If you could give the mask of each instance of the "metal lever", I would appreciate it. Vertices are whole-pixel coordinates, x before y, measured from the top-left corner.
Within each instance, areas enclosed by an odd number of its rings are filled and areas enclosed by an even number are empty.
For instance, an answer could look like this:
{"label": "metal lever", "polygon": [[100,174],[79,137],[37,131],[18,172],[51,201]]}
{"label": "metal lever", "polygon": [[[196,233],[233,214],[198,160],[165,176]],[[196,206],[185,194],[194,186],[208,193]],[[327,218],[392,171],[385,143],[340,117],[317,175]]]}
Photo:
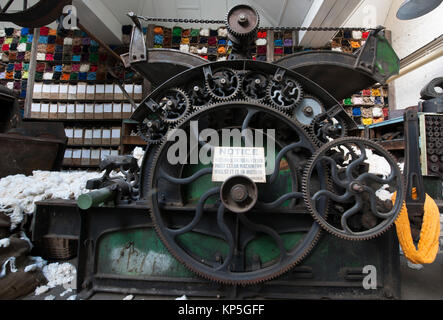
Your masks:
{"label": "metal lever", "polygon": [[[406,182],[406,196],[405,200],[409,218],[413,225],[411,229],[414,240],[418,240],[421,227],[424,211],[425,194],[423,180],[420,163],[419,134],[418,121],[418,115],[416,109],[412,108],[408,108],[404,114],[405,151],[405,164],[404,171]],[[412,189],[415,188],[417,197],[414,199],[412,196]]]}

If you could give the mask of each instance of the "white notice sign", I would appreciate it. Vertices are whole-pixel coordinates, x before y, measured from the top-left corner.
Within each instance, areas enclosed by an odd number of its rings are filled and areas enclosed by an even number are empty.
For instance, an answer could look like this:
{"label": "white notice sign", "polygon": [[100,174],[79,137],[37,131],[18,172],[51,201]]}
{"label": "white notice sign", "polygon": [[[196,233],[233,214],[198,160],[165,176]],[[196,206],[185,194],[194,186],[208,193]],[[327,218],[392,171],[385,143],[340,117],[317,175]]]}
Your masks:
{"label": "white notice sign", "polygon": [[230,176],[241,175],[249,177],[252,181],[260,183],[266,183],[266,172],[264,148],[240,147],[215,147],[214,149],[213,166],[212,181],[222,182],[228,179]]}

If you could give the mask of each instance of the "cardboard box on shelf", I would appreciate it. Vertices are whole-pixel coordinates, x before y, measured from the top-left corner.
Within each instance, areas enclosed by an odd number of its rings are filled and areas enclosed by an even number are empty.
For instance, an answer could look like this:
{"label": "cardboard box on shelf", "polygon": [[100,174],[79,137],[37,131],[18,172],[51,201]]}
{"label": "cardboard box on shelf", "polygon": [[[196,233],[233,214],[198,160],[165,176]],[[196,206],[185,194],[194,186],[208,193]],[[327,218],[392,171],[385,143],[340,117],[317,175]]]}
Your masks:
{"label": "cardboard box on shelf", "polygon": [[69,85],[68,94],[68,100],[76,100],[77,96],[77,85],[73,85],[71,84]]}
{"label": "cardboard box on shelf", "polygon": [[88,149],[84,148],[83,150],[82,148],[81,165],[89,166],[90,164],[91,153],[90,149]]}
{"label": "cardboard box on shelf", "polygon": [[95,87],[95,99],[98,100],[104,100],[105,98],[105,85],[101,84],[96,84]]}
{"label": "cardboard box on shelf", "polygon": [[38,102],[32,102],[31,106],[31,110],[30,117],[33,118],[37,119],[41,117],[40,108],[41,108],[41,104]]}
{"label": "cardboard box on shelf", "polygon": [[134,85],[132,84],[125,84],[124,86],[125,90],[132,99],[134,99]]}
{"label": "cardboard box on shelf", "polygon": [[103,104],[101,103],[96,103],[94,107],[94,119],[103,119]]}
{"label": "cardboard box on shelf", "polygon": [[104,103],[103,112],[103,118],[106,119],[113,119],[113,107],[112,103]]}
{"label": "cardboard box on shelf", "polygon": [[105,87],[105,97],[103,97],[107,100],[113,100],[114,98],[114,84],[106,84]]}
{"label": "cardboard box on shelf", "polygon": [[97,166],[100,164],[100,149],[91,149],[91,158],[90,165]]}
{"label": "cardboard box on shelf", "polygon": [[68,98],[68,89],[69,85],[67,84],[60,84],[59,89],[59,94],[58,98],[61,100],[67,100]]}
{"label": "cardboard box on shelf", "polygon": [[134,85],[134,98],[132,98],[136,101],[139,101],[143,99],[143,90],[142,85]]}
{"label": "cardboard box on shelf", "polygon": [[85,104],[83,103],[76,103],[76,111],[75,118],[78,119],[84,119],[85,117]]}
{"label": "cardboard box on shelf", "polygon": [[66,119],[67,117],[67,108],[66,103],[58,103],[58,108],[57,119]]}
{"label": "cardboard box on shelf", "polygon": [[75,119],[75,104],[71,103],[68,103],[67,106],[67,119]]}
{"label": "cardboard box on shelf", "polygon": [[122,116],[123,119],[129,119],[131,117],[132,113],[132,105],[129,103],[123,103]]}
{"label": "cardboard box on shelf", "polygon": [[114,100],[115,100],[119,101],[124,100],[126,99],[124,95],[122,90],[121,89],[117,84],[114,89]]}
{"label": "cardboard box on shelf", "polygon": [[94,119],[94,104],[88,103],[86,103],[85,106],[85,119]]}
{"label": "cardboard box on shelf", "polygon": [[92,145],[101,145],[102,143],[102,129],[100,128],[94,128],[93,130]]}
{"label": "cardboard box on shelf", "polygon": [[85,100],[86,98],[86,83],[78,83],[77,88],[77,93],[76,100]]}
{"label": "cardboard box on shelf", "polygon": [[118,145],[120,144],[121,134],[121,128],[119,127],[113,127],[111,133],[111,145]]}
{"label": "cardboard box on shelf", "polygon": [[89,100],[95,100],[95,85],[89,84],[88,84],[86,88],[86,99]]}
{"label": "cardboard box on shelf", "polygon": [[102,145],[104,145],[109,146],[111,143],[111,129],[107,128],[103,128],[102,133]]}
{"label": "cardboard box on shelf", "polygon": [[42,88],[42,92],[41,99],[44,99],[49,100],[51,96],[51,85],[49,84],[43,84]]}
{"label": "cardboard box on shelf", "polygon": [[74,129],[72,128],[65,128],[65,134],[68,139],[68,145],[70,145],[74,144]]}
{"label": "cardboard box on shelf", "polygon": [[42,104],[41,102],[40,117],[40,118],[44,119],[48,119],[49,117],[49,103],[47,103],[43,102]]}
{"label": "cardboard box on shelf", "polygon": [[72,165],[76,166],[80,166],[81,164],[81,156],[82,150],[80,149],[73,149],[72,156]]}
{"label": "cardboard box on shelf", "polygon": [[50,93],[50,99],[53,100],[57,100],[59,96],[59,91],[60,85],[58,84],[51,84]]}
{"label": "cardboard box on shelf", "polygon": [[58,104],[56,103],[51,103],[49,109],[49,119],[57,119],[58,115],[57,117],[58,111]]}
{"label": "cardboard box on shelf", "polygon": [[35,99],[41,99],[42,97],[42,89],[43,83],[39,83],[37,82],[35,83],[34,84],[33,90],[33,94],[32,98]]}
{"label": "cardboard box on shelf", "polygon": [[65,149],[64,158],[62,164],[65,166],[71,166],[73,161],[72,158],[73,150],[71,149]]}
{"label": "cardboard box on shelf", "polygon": [[120,103],[114,103],[113,106],[113,119],[121,119],[122,117],[122,104]]}
{"label": "cardboard box on shelf", "polygon": [[73,144],[76,145],[83,145],[83,129],[81,128],[74,128],[74,133]]}
{"label": "cardboard box on shelf", "polygon": [[83,141],[84,145],[92,145],[93,143],[93,130],[91,129],[84,129],[84,137]]}

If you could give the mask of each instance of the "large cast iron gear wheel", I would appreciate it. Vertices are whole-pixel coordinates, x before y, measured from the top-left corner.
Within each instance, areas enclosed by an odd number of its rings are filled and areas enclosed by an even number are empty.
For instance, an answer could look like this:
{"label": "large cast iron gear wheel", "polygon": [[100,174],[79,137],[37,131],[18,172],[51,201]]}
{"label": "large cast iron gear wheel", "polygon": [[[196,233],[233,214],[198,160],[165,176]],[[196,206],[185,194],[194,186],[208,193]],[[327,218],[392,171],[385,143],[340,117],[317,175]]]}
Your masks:
{"label": "large cast iron gear wheel", "polygon": [[269,78],[266,74],[261,72],[252,71],[246,73],[242,78],[242,84],[241,86],[242,92],[250,101],[257,102],[263,102],[266,98],[266,91],[269,84]]}
{"label": "large cast iron gear wheel", "polygon": [[[303,179],[304,200],[310,212],[316,221],[326,230],[334,235],[347,240],[368,240],[379,236],[385,232],[392,226],[401,210],[405,194],[404,179],[395,159],[389,152],[376,143],[366,139],[354,137],[337,139],[321,147],[310,160]],[[327,169],[334,184],[333,191],[310,186],[312,179],[312,173],[318,171],[320,168]],[[383,175],[373,169],[368,157],[370,155],[377,156],[385,162]],[[323,209],[318,207],[319,201],[329,199],[333,212],[325,218],[322,214]],[[386,189],[391,193],[395,192],[397,196],[394,203],[389,200],[379,199],[379,193]],[[353,152],[342,152],[352,150]]]}
{"label": "large cast iron gear wheel", "polygon": [[253,8],[247,5],[237,5],[230,9],[226,16],[225,22],[228,32],[235,37],[238,38],[252,37],[256,35],[259,26],[260,20],[258,12]]}
{"label": "large cast iron gear wheel", "polygon": [[293,112],[293,116],[304,126],[310,126],[314,120],[316,116],[317,116],[325,111],[324,107],[321,101],[315,97],[310,95],[305,95],[301,101],[295,108]]}
{"label": "large cast iron gear wheel", "polygon": [[156,102],[158,103],[160,111],[162,115],[162,119],[165,123],[172,124],[178,123],[182,119],[183,119],[189,114],[190,110],[190,101],[188,96],[184,90],[177,88],[172,88],[165,91],[162,95],[158,97]]}
{"label": "large cast iron gear wheel", "polygon": [[301,101],[303,98],[303,89],[301,85],[295,80],[289,77],[284,76],[277,82],[274,78],[269,84],[267,90],[267,95],[271,105],[280,110],[288,112],[292,111]]}
{"label": "large cast iron gear wheel", "polygon": [[221,68],[216,70],[212,73],[211,77],[207,77],[206,82],[206,87],[211,97],[215,99],[220,101],[224,101],[232,99],[236,97],[240,90],[241,85],[241,81],[239,76],[235,70],[228,68]]}
{"label": "large cast iron gear wheel", "polygon": [[[307,256],[319,239],[321,228],[306,211],[302,198],[300,180],[304,167],[317,148],[305,131],[287,115],[266,105],[240,100],[235,100],[211,105],[192,114],[175,127],[195,137],[199,141],[192,150],[189,146],[183,159],[188,160],[187,164],[173,164],[168,157],[169,151],[176,148],[173,141],[164,141],[158,149],[150,168],[148,188],[153,191],[147,198],[151,217],[159,237],[173,256],[192,271],[203,277],[217,282],[229,284],[254,284],[272,279],[286,272]],[[275,137],[265,135],[266,141],[275,141],[275,152],[267,152],[267,162],[274,165],[267,174],[266,183],[255,183],[241,175],[228,178],[224,183],[211,181],[212,164],[191,163],[191,156],[200,153],[208,142],[200,140],[200,134],[211,125],[209,118],[222,119],[227,112],[235,114],[230,123],[218,122],[218,126],[212,127],[217,133],[226,128],[246,128],[266,133],[268,129],[276,130]],[[327,173],[323,170],[314,171],[310,185],[314,188],[329,189]],[[318,206],[323,208],[322,212],[326,215],[328,200],[320,200]],[[197,119],[199,128],[195,129],[193,125]]]}

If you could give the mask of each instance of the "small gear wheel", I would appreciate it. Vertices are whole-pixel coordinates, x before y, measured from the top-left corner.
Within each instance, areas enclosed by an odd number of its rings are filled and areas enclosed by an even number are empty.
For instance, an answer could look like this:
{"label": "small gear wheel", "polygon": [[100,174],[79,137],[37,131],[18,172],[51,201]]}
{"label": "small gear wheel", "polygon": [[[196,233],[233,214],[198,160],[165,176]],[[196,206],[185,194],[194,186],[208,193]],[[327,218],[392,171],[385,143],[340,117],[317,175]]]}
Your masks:
{"label": "small gear wheel", "polygon": [[146,142],[152,144],[157,144],[161,142],[169,127],[159,119],[149,119],[147,118],[137,125],[138,135]]}
{"label": "small gear wheel", "polygon": [[282,77],[278,81],[274,79],[269,84],[267,90],[267,95],[270,102],[272,106],[283,111],[290,111],[294,108],[300,103],[303,98],[303,90],[301,85],[295,80],[289,77]]}
{"label": "small gear wheel", "polygon": [[186,117],[190,110],[190,101],[188,95],[182,89],[176,88],[172,88],[165,91],[157,100],[157,102],[160,108],[159,109],[162,115],[162,120],[166,123],[170,124],[174,124]]}
{"label": "small gear wheel", "polygon": [[305,95],[301,101],[294,110],[293,115],[302,125],[307,126],[311,125],[316,116],[324,112],[325,110],[321,101],[315,97],[309,95]]}
{"label": "small gear wheel", "polygon": [[336,116],[332,118],[323,114],[319,114],[321,115],[316,115],[310,125],[309,130],[319,143],[322,144],[329,142],[331,140],[344,137],[347,135],[347,127],[345,123],[340,116]]}
{"label": "small gear wheel", "polygon": [[221,68],[214,71],[211,76],[208,76],[206,80],[206,87],[211,97],[221,101],[225,101],[234,98],[238,93],[240,89],[241,83],[240,79],[236,72],[232,69],[228,68]]}
{"label": "small gear wheel", "polygon": [[208,90],[203,82],[195,82],[190,85],[188,90],[187,90],[191,105],[194,110],[198,110],[210,104],[211,98],[211,97]]}
{"label": "small gear wheel", "polygon": [[255,71],[246,73],[242,79],[242,82],[241,86],[243,94],[250,100],[254,102],[263,102],[266,98],[266,90],[269,84],[269,80],[266,74],[259,72],[253,72]]}
{"label": "small gear wheel", "polygon": [[226,16],[225,22],[228,32],[232,35],[237,38],[242,38],[255,36],[257,32],[259,26],[260,20],[258,12],[253,8],[247,5],[242,4],[233,7],[229,11]]}

